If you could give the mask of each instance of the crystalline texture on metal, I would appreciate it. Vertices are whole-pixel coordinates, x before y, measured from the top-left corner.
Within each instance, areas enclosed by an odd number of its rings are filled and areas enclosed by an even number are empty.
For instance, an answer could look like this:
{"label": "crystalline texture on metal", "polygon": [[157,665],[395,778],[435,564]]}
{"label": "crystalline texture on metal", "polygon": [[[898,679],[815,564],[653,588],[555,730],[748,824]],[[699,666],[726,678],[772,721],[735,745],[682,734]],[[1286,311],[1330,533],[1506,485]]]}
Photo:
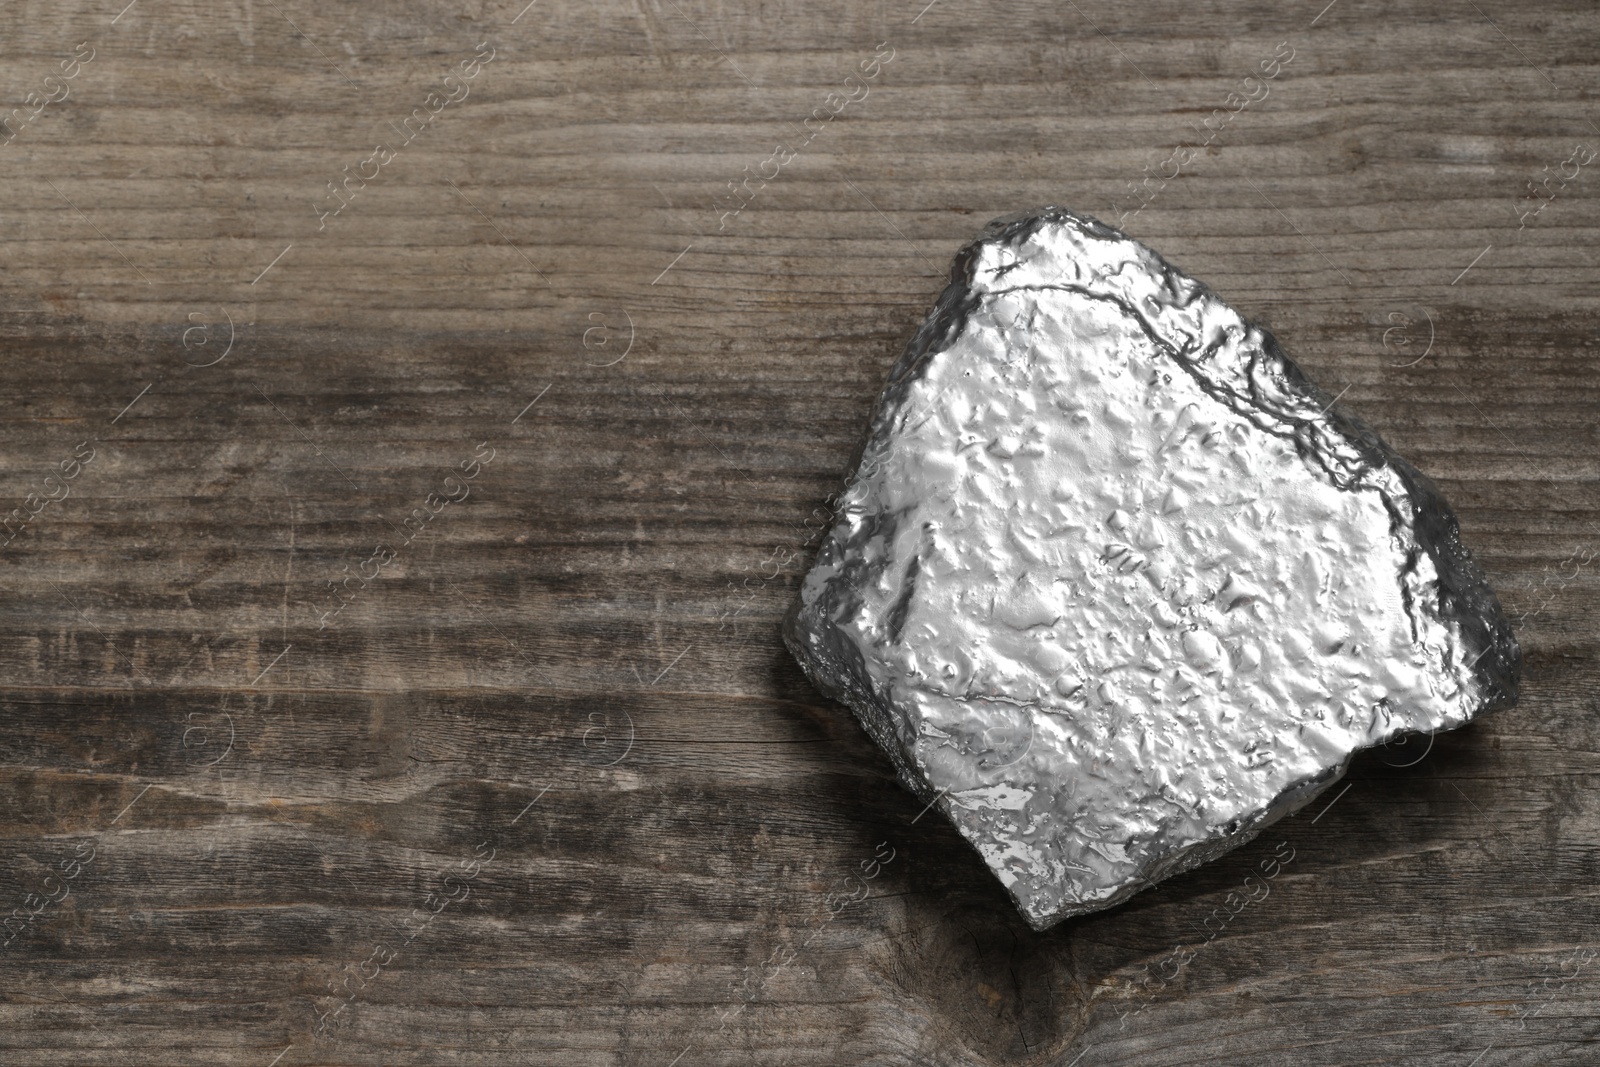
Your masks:
{"label": "crystalline texture on metal", "polygon": [[1450,729],[1515,700],[1521,654],[1496,600],[1460,540],[1456,520],[1433,484],[1305,377],[1270,336],[1140,243],[1092,218],[1051,208],[996,222],[957,256],[950,285],[891,372],[836,517],[784,626],[785,641],[818,689],[850,706],[914,793],[939,807],[988,864],[1034,927],[1114,905],[1150,884],[1219,856],[1310,800],[1342,776],[1353,753],[1409,733]]}

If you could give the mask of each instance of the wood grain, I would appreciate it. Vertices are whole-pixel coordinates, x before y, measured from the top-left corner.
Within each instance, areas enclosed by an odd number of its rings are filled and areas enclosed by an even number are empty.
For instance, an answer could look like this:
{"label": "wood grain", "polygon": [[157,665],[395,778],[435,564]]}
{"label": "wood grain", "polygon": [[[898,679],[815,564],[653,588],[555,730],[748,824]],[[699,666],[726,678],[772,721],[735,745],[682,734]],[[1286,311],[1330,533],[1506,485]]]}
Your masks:
{"label": "wood grain", "polygon": [[[10,140],[0,147],[0,330],[8,379],[0,409],[0,558],[0,917],[0,1062],[7,1064],[1096,1065],[1586,1065],[1596,1062],[1599,793],[1595,338],[1600,309],[1597,179],[1600,14],[1580,0],[1177,4],[648,0],[355,4],[6,3],[0,45]],[[847,713],[809,689],[775,634],[888,367],[940,289],[952,252],[993,216],[1054,201],[1122,224],[1274,332],[1306,370],[1441,484],[1517,625],[1528,659],[1523,703],[1463,731],[1358,760],[1348,787],[1227,857],[1112,910],[1033,935],[967,846],[905,793]],[[1293,850],[1266,899],[1219,923],[1229,893],[1281,849]],[[1282,43],[1294,53],[1274,78],[1246,84]],[[494,54],[466,81],[443,81],[483,46]]]}

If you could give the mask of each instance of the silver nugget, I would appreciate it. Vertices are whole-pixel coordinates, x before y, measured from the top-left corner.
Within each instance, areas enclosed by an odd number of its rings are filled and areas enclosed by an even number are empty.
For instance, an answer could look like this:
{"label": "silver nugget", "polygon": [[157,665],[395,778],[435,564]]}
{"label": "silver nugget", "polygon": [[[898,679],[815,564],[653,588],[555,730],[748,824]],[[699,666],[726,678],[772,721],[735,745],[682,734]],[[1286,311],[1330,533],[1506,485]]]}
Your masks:
{"label": "silver nugget", "polygon": [[1268,335],[1140,243],[1094,219],[1054,207],[994,223],[957,257],[950,285],[889,376],[853,478],[783,631],[788,646],[819,690],[849,705],[916,795],[938,806],[989,865],[1033,927],[1116,905],[1141,889],[1237,847],[1341,778],[1353,753],[1410,733],[1451,729],[1515,700],[1521,653],[1496,600],[1460,540],[1456,520],[1434,485],[1306,378]]}

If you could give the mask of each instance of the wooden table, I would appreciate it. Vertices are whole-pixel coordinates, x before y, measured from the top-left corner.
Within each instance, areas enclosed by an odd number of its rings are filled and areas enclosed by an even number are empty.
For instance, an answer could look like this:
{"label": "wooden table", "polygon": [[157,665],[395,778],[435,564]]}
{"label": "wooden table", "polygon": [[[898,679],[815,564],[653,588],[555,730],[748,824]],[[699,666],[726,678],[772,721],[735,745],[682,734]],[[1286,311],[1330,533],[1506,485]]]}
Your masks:
{"label": "wooden table", "polygon": [[[5,9],[0,302],[7,384],[0,399],[1,532],[0,824],[0,1062],[9,1065],[1193,1065],[1587,1065],[1599,1062],[1600,963],[1595,476],[1600,13],[1583,0],[1158,4],[669,0],[371,5],[63,1]],[[1528,662],[1522,704],[1462,731],[1357,760],[1344,786],[1243,849],[1105,913],[1030,933],[974,853],[903,791],[848,713],[810,690],[775,634],[887,370],[939,290],[952,253],[993,216],[1054,201],[1120,223],[1274,332],[1306,370],[1442,485],[1517,626]],[[1229,896],[1264,862],[1289,854],[1267,897],[1234,912]]]}

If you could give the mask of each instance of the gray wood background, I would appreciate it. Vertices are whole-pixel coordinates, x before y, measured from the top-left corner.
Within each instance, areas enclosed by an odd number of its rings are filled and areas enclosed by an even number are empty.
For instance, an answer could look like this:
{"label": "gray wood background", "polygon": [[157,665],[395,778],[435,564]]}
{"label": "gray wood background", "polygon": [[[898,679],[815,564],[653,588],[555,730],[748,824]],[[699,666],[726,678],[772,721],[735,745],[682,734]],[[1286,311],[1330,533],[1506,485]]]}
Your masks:
{"label": "gray wood background", "polygon": [[[1596,528],[1600,13],[1586,0],[1063,2],[711,0],[348,3],[19,0],[1,4],[0,287],[0,575],[0,1062],[9,1065],[1188,1065],[1589,1065],[1600,1061]],[[775,633],[888,367],[939,290],[952,252],[993,216],[1054,201],[1119,223],[1268,327],[1315,378],[1441,483],[1516,624],[1528,659],[1523,703],[1460,732],[1362,758],[1336,792],[1229,856],[1108,912],[1031,934],[973,853],[901,790],[851,717],[808,688]],[[1271,867],[1270,895],[1241,906],[1244,876]]]}

